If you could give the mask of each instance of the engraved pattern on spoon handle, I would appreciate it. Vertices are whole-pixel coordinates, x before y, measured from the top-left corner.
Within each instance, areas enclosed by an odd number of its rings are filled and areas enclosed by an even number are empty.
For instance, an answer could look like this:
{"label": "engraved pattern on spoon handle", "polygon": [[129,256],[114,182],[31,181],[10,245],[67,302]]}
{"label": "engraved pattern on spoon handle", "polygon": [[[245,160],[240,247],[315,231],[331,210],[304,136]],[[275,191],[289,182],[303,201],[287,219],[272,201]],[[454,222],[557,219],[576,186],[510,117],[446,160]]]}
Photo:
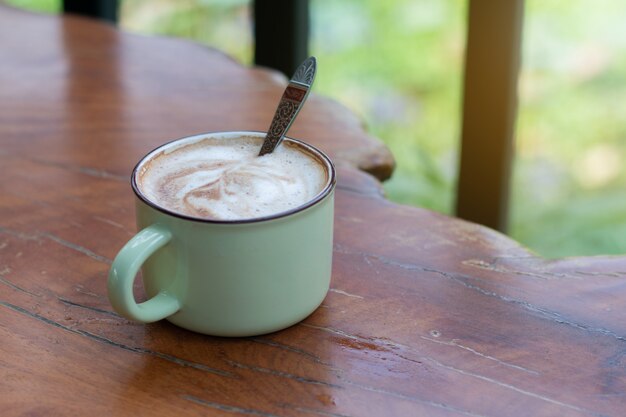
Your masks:
{"label": "engraved pattern on spoon handle", "polygon": [[315,77],[316,69],[316,59],[313,57],[309,57],[297,68],[291,80],[296,82],[301,83],[309,87],[312,85]]}
{"label": "engraved pattern on spoon handle", "polygon": [[316,74],[316,61],[315,57],[309,57],[297,68],[282,97],[258,156],[260,156],[270,153],[281,143],[287,131],[290,127],[307,97]]}
{"label": "engraved pattern on spoon handle", "polygon": [[259,156],[272,152],[282,141],[286,132],[294,121],[295,117],[308,93],[308,88],[299,84],[294,82],[290,82],[281,99],[268,131],[267,135],[260,151]]}

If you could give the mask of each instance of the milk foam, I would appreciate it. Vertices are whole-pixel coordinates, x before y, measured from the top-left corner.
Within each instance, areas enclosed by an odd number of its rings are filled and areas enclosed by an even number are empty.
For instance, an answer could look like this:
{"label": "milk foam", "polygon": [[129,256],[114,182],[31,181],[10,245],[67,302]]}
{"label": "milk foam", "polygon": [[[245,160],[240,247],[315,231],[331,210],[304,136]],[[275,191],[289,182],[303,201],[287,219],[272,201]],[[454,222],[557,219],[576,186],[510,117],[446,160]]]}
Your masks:
{"label": "milk foam", "polygon": [[324,166],[311,155],[286,141],[276,148],[273,153],[257,157],[262,141],[261,137],[241,136],[230,138],[208,137],[193,143],[166,150],[154,156],[140,168],[136,180],[141,193],[151,201],[168,210],[195,217],[220,220],[242,220],[268,216],[286,211],[304,204],[320,193],[327,183],[327,176]]}

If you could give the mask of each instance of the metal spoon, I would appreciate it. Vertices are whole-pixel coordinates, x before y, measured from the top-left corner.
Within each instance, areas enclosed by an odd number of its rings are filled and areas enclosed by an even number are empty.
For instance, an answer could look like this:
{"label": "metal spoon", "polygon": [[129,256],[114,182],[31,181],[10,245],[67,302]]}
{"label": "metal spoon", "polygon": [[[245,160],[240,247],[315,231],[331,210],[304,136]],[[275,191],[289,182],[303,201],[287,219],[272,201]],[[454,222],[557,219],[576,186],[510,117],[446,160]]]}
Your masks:
{"label": "metal spoon", "polygon": [[283,94],[276,111],[261,148],[259,155],[260,156],[273,152],[276,147],[282,142],[286,133],[292,124],[308,96],[315,77],[316,69],[316,61],[315,57],[309,57],[297,68],[295,73],[290,81]]}

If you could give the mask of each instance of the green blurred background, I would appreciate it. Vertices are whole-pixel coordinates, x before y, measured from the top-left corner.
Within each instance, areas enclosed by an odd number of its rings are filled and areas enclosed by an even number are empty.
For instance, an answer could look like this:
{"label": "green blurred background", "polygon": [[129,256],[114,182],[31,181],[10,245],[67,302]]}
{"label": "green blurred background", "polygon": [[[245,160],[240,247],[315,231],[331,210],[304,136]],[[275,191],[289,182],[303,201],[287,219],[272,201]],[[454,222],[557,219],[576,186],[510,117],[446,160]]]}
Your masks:
{"label": "green blurred background", "polygon": [[[626,24],[626,3],[622,0],[527,0],[523,39],[523,64],[519,85],[520,101],[517,125],[510,235],[546,257],[626,253]],[[459,146],[461,86],[467,0],[311,0],[311,53],[317,56],[320,69],[314,91],[335,98],[363,117],[370,131],[389,145],[398,162],[396,173],[385,185],[390,200],[452,213]],[[245,64],[252,63],[252,42],[249,1],[237,0],[122,0],[120,26],[127,31],[189,38],[224,50]],[[60,0],[5,0],[10,4],[45,13],[59,13]]]}

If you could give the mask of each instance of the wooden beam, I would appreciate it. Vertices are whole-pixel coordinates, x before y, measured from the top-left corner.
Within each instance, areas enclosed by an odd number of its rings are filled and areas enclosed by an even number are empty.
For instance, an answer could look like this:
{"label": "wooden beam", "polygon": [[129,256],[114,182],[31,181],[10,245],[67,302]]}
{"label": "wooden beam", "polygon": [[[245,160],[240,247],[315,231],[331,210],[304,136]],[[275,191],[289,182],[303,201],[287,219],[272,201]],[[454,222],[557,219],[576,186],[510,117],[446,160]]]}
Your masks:
{"label": "wooden beam", "polygon": [[286,75],[291,76],[299,64],[303,62],[308,56],[309,28],[309,0],[254,0],[254,12],[255,64],[280,70]]}
{"label": "wooden beam", "polygon": [[463,114],[460,164],[457,195],[456,216],[506,232],[507,227],[509,191],[513,148],[514,131],[517,108],[517,84],[520,61],[520,47],[524,4],[524,0],[469,0],[467,41],[464,82]]}

